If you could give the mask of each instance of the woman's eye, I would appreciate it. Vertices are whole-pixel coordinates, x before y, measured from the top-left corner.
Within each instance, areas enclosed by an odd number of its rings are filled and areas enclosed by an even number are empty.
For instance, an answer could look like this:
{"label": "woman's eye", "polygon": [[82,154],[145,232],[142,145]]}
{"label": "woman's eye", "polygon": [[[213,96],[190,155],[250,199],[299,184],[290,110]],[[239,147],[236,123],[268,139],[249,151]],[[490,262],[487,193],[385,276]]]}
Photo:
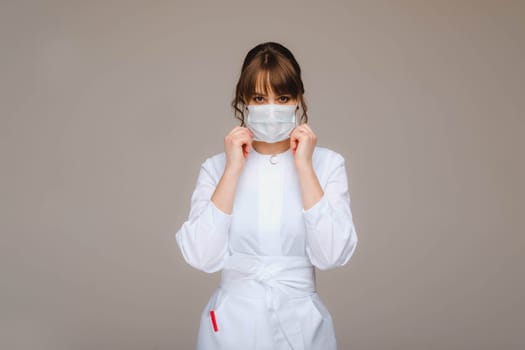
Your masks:
{"label": "woman's eye", "polygon": [[253,98],[255,102],[263,102],[264,100],[265,99],[261,96],[256,96]]}
{"label": "woman's eye", "polygon": [[279,101],[285,103],[289,101],[290,99],[289,97],[285,96],[280,96],[279,99]]}

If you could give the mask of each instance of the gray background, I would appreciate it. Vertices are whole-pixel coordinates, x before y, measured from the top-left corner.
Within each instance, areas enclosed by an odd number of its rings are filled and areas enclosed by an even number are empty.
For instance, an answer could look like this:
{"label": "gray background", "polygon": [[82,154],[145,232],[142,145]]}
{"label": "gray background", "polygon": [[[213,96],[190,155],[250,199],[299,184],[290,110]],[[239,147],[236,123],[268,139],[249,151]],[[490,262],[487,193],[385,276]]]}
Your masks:
{"label": "gray background", "polygon": [[215,1],[206,3],[171,1],[2,1],[0,9],[0,168],[0,349],[190,349],[194,346],[200,312],[219,281],[220,274],[205,275],[184,263],[173,236],[188,215],[190,198],[202,160],[223,150],[223,136],[237,124],[229,105],[245,53],[261,41],[276,40],[292,49],[303,69],[312,127],[319,137],[318,144],[339,151],[347,160],[353,214],[360,241],[354,256],[346,267],[317,274],[319,292],[333,315],[341,349],[524,349],[525,340],[524,223],[525,77],[525,1],[341,1],[335,2]]}

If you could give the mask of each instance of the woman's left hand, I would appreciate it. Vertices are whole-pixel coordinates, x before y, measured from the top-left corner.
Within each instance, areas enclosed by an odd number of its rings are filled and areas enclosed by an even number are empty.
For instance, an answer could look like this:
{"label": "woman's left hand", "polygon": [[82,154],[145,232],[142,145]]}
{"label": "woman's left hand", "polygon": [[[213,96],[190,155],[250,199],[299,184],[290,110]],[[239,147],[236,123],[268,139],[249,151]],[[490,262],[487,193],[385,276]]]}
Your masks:
{"label": "woman's left hand", "polygon": [[296,167],[312,166],[312,157],[315,146],[317,141],[317,137],[310,127],[306,124],[301,124],[293,130],[290,136],[290,145],[295,162]]}

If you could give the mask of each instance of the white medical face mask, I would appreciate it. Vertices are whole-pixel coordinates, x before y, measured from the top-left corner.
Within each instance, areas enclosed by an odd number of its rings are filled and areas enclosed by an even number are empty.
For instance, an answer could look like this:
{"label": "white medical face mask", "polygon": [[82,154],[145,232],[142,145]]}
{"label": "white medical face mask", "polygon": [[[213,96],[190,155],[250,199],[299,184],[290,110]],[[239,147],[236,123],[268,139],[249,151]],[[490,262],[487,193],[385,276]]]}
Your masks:
{"label": "white medical face mask", "polygon": [[261,104],[263,105],[247,105],[248,111],[246,122],[246,126],[254,135],[254,140],[270,143],[274,143],[284,140],[289,137],[291,132],[296,126],[296,119],[295,112],[298,105]]}

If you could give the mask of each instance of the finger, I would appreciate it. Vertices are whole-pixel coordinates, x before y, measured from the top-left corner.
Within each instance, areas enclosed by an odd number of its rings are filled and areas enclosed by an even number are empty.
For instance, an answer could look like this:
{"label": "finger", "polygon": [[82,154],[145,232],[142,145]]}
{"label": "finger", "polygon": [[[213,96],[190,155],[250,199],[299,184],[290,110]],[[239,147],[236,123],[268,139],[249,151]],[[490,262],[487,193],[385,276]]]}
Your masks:
{"label": "finger", "polygon": [[229,135],[229,141],[233,143],[238,145],[242,143],[251,142],[253,138],[254,137],[249,133],[243,130],[239,130],[237,131],[231,135]]}
{"label": "finger", "polygon": [[246,129],[243,129],[236,132],[235,135],[239,137],[243,136],[246,137],[252,137],[253,135],[253,134],[250,130]]}
{"label": "finger", "polygon": [[230,134],[230,135],[235,133],[239,131],[240,130],[242,130],[242,127],[241,126],[237,126],[233,128],[232,128],[228,134]]}
{"label": "finger", "polygon": [[248,144],[244,144],[242,147],[243,152],[243,156],[246,158],[248,156],[249,152],[249,146]]}
{"label": "finger", "polygon": [[296,135],[297,138],[302,139],[303,139],[303,138],[308,136],[307,132],[303,129],[298,129],[295,135]]}
{"label": "finger", "polygon": [[252,148],[252,143],[250,140],[246,139],[241,139],[243,140],[237,140],[234,145],[236,146],[234,147],[240,147],[248,151]]}
{"label": "finger", "polygon": [[251,148],[251,145],[253,141],[253,137],[251,135],[247,134],[241,134],[243,135],[238,135],[236,139],[239,143],[248,145],[249,148]]}
{"label": "finger", "polygon": [[310,132],[314,133],[310,126],[307,124],[301,124],[305,127],[303,128],[307,130]]}
{"label": "finger", "polygon": [[308,125],[304,124],[302,125],[301,126],[301,131],[305,132],[305,133],[310,135],[314,135],[313,131],[312,130]]}
{"label": "finger", "polygon": [[252,147],[253,139],[253,136],[250,134],[245,137],[245,141],[244,143],[246,152],[248,153],[251,151]]}
{"label": "finger", "polygon": [[246,128],[243,130],[243,131],[252,138],[254,137],[254,135],[252,131]]}
{"label": "finger", "polygon": [[236,135],[238,135],[243,134],[248,135],[252,137],[253,137],[253,134],[248,128],[244,127],[238,127],[240,128],[233,133]]}
{"label": "finger", "polygon": [[296,138],[291,138],[290,141],[290,147],[292,151],[292,154],[295,154],[297,147],[298,143]]}
{"label": "finger", "polygon": [[312,140],[317,140],[317,136],[314,132],[309,126],[307,129],[306,129],[309,136]]}
{"label": "finger", "polygon": [[230,134],[232,135],[236,135],[239,134],[244,133],[246,129],[242,127],[237,127],[233,129],[232,130]]}
{"label": "finger", "polygon": [[232,140],[236,138],[240,131],[239,127],[237,127],[233,129],[225,136],[225,141],[231,142]]}
{"label": "finger", "polygon": [[297,138],[299,136],[301,128],[297,127],[293,129],[290,135],[291,138]]}
{"label": "finger", "polygon": [[244,151],[245,149],[246,153],[249,153],[251,151],[252,145],[252,141],[250,140],[248,140],[248,142],[243,143]]}
{"label": "finger", "polygon": [[311,130],[303,128],[297,132],[301,133],[300,134],[309,139],[314,140],[316,139],[316,135]]}

